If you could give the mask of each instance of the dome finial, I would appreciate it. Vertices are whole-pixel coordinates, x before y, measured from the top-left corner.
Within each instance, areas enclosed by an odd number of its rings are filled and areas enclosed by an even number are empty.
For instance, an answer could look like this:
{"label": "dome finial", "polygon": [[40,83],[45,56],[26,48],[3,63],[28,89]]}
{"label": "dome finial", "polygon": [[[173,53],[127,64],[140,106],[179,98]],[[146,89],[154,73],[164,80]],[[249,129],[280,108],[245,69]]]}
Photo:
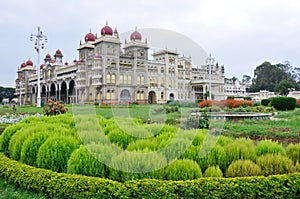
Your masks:
{"label": "dome finial", "polygon": [[108,26],[108,20],[106,20],[106,26]]}

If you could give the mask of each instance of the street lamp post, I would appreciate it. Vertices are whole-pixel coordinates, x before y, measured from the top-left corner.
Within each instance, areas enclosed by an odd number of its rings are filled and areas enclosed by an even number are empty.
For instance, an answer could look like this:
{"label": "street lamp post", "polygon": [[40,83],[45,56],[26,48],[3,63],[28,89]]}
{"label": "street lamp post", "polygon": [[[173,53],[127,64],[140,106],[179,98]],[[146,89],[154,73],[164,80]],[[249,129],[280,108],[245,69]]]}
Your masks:
{"label": "street lamp post", "polygon": [[212,90],[211,92],[212,88],[211,83],[212,83],[212,79],[211,77],[212,73],[211,69],[212,70],[211,68],[213,65],[215,61],[214,57],[213,59],[210,53],[209,56],[206,60],[207,63],[209,68],[209,100],[212,100]]}
{"label": "street lamp post", "polygon": [[41,107],[41,102],[40,85],[40,49],[43,49],[44,47],[44,43],[48,42],[47,41],[47,36],[43,34],[39,26],[37,34],[31,34],[30,39],[32,42],[33,40],[33,36],[35,39],[35,49],[37,52],[38,57],[37,60],[37,86],[38,84],[37,91],[37,107]]}

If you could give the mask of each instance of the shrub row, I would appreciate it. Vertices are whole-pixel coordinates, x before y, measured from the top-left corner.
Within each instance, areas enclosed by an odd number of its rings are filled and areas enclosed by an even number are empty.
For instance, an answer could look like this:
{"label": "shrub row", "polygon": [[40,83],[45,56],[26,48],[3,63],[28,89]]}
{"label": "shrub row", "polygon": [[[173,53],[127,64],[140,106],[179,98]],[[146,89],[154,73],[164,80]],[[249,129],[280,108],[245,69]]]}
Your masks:
{"label": "shrub row", "polygon": [[0,152],[0,177],[5,179],[6,182],[15,184],[15,185],[34,192],[46,194],[50,198],[56,197],[59,198],[146,198],[274,198],[300,198],[300,174],[298,173],[265,177],[229,178],[200,178],[196,180],[180,181],[166,181],[145,179],[143,180],[134,180],[121,183],[106,179],[70,174],[62,174],[43,169],[36,168],[11,160]]}

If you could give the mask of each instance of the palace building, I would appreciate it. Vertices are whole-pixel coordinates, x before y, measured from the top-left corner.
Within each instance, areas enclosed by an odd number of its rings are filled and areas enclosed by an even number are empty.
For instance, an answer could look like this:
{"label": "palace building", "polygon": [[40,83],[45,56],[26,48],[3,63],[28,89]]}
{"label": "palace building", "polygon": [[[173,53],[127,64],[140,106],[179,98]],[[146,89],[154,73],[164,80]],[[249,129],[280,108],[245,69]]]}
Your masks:
{"label": "palace building", "polygon": [[[40,66],[40,86],[41,98],[44,103],[49,99],[78,104],[99,102],[100,103],[131,103],[136,102],[142,104],[148,103],[152,104],[161,103],[165,103],[169,100],[189,101],[199,98],[203,98],[204,94],[211,89],[214,98],[218,100],[225,99],[225,87],[224,66],[221,66],[216,63],[194,67],[191,58],[179,55],[176,51],[167,49],[154,51],[150,60],[148,43],[137,29],[131,33],[130,38],[122,44],[119,37],[118,31],[113,29],[107,24],[100,31],[99,37],[90,32],[84,36],[84,42],[80,42],[78,50],[79,54],[79,58],[69,63],[63,61],[63,55],[62,51],[58,49],[53,56],[47,54],[44,59],[44,63]],[[17,72],[16,87],[16,95],[22,104],[35,104],[37,101],[37,69],[30,59],[19,67]]]}

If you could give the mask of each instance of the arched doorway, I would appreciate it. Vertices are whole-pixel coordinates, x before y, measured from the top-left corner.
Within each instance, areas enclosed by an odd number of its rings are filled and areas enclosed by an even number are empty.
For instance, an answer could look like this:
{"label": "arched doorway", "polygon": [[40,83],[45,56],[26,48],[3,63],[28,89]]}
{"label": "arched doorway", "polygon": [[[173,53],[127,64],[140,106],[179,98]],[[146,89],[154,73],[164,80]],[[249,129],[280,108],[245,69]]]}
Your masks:
{"label": "arched doorway", "polygon": [[56,88],[54,83],[52,83],[50,87],[50,99],[57,101],[56,100]]}
{"label": "arched doorway", "polygon": [[32,92],[31,97],[31,104],[36,104],[36,96],[37,98],[36,93],[35,89],[36,91],[35,86],[33,86],[31,90],[31,94]]}
{"label": "arched doorway", "polygon": [[47,99],[46,100],[47,96],[46,94],[47,90],[45,85],[42,85],[41,94],[41,101],[45,103],[46,103]]}
{"label": "arched doorway", "polygon": [[170,93],[169,98],[169,100],[174,100],[174,93]]}
{"label": "arched doorway", "polygon": [[67,103],[67,86],[66,82],[62,82],[61,87],[61,96],[60,94],[61,98],[60,100]]}
{"label": "arched doorway", "polygon": [[75,81],[73,80],[71,80],[69,84],[69,101],[68,99],[69,103],[76,103],[75,99],[76,97],[76,96],[75,92],[76,94],[75,89]]}
{"label": "arched doorway", "polygon": [[156,104],[157,103],[156,100],[156,93],[154,91],[150,91],[148,97],[148,103],[151,104]]}
{"label": "arched doorway", "polygon": [[123,102],[130,102],[131,100],[130,92],[126,89],[125,89],[121,91],[120,97],[120,101]]}

